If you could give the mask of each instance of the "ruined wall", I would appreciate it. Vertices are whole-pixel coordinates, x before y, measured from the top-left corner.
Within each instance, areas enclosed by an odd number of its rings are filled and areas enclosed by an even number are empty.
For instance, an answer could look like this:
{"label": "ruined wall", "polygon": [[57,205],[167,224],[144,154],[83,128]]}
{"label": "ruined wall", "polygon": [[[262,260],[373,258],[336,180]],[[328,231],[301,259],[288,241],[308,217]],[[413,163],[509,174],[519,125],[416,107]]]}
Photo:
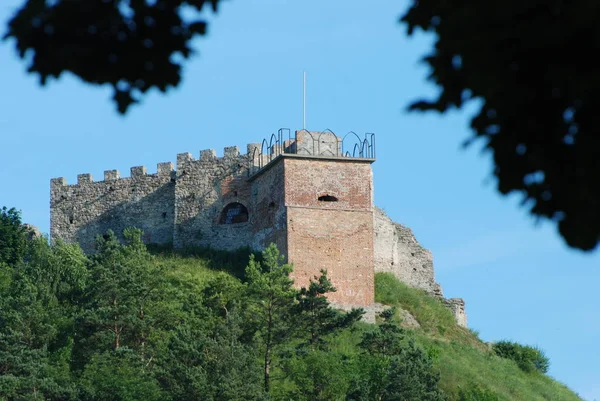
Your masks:
{"label": "ruined wall", "polygon": [[374,216],[375,237],[374,254],[376,272],[391,272],[401,281],[412,287],[419,288],[434,296],[443,297],[441,286],[436,283],[434,275],[433,258],[431,252],[421,246],[416,239],[410,229],[392,221],[381,209],[375,207]]}
{"label": "ruined wall", "polygon": [[215,150],[205,150],[200,152],[200,157],[197,161],[188,153],[178,154],[177,159],[177,169],[175,194],[174,198],[175,210],[175,229],[173,237],[174,246],[178,248],[190,246],[210,246],[220,249],[233,250],[250,244],[252,236],[252,229],[250,220],[235,224],[224,224],[220,223],[221,213],[227,204],[236,202],[242,204],[248,211],[249,217],[254,215],[251,202],[251,189],[248,180],[248,155],[240,155],[237,147],[229,147],[224,149],[224,157],[216,157]]}
{"label": "ruined wall", "polygon": [[444,299],[441,286],[435,280],[433,258],[431,252],[421,246],[410,229],[400,224],[394,222],[379,208],[374,209],[374,266],[375,272],[389,272],[395,275],[399,280],[413,288],[419,288],[440,299],[452,312],[458,325],[462,327],[467,327],[467,318],[464,299],[458,298]]}
{"label": "ruined wall", "polygon": [[[298,286],[307,286],[310,279],[319,274],[320,269],[327,269],[329,277],[338,291],[328,296],[333,303],[359,306],[372,304],[374,300],[373,245],[372,173],[370,162],[349,162],[337,159],[309,159],[287,156],[284,159],[288,236],[288,249],[289,259],[294,265],[293,275]],[[336,201],[327,201],[318,199],[323,196],[334,197]]]}
{"label": "ruined wall", "polygon": [[78,242],[85,252],[93,252],[95,248],[95,237],[112,229],[122,240],[122,231],[128,227],[135,226],[145,231],[144,242],[149,243],[168,243],[172,241],[174,210],[173,199],[175,187],[173,165],[169,163],[158,163],[157,174],[147,174],[146,167],[141,166],[131,168],[131,177],[121,178],[117,170],[104,171],[104,181],[93,181],[91,174],[79,174],[77,184],[69,185],[63,177],[51,180],[50,208],[51,214],[51,238],[54,240],[59,238],[68,242]]}
{"label": "ruined wall", "polygon": [[444,304],[451,310],[458,325],[462,327],[467,327],[467,315],[465,309],[465,301],[460,298],[451,298],[449,299],[443,299]]}

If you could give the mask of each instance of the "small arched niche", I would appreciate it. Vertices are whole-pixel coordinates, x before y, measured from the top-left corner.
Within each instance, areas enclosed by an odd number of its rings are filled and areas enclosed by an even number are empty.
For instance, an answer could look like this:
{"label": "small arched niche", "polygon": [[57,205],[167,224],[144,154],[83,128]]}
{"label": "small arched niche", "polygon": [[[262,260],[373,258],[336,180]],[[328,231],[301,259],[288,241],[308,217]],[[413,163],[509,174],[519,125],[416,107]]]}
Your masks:
{"label": "small arched niche", "polygon": [[337,202],[338,200],[338,198],[332,195],[328,194],[323,194],[318,197],[318,201],[323,202]]}
{"label": "small arched niche", "polygon": [[249,217],[248,211],[246,207],[242,204],[238,202],[233,202],[225,206],[221,213],[219,220],[219,224],[235,224],[247,222]]}

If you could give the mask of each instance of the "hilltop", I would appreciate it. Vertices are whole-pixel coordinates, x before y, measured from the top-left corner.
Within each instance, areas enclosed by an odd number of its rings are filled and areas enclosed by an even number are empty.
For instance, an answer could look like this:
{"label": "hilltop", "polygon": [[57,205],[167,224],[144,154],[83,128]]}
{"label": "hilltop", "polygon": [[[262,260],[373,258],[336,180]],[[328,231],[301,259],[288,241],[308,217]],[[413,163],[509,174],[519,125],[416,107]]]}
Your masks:
{"label": "hilltop", "polygon": [[[452,313],[439,298],[429,295],[423,290],[412,288],[400,282],[390,273],[376,273],[375,297],[377,302],[397,308],[396,316],[403,326],[413,326],[406,330],[416,342],[427,351],[434,361],[434,368],[440,372],[439,386],[447,396],[448,400],[499,401],[545,400],[566,401],[582,401],[580,397],[564,385],[548,376],[537,371],[527,373],[521,370],[514,361],[497,356],[491,349],[491,345],[482,341],[474,330],[470,330],[458,325]],[[244,252],[235,254],[225,252],[204,250],[199,256],[157,255],[158,259],[174,267],[170,274],[183,282],[190,281],[202,286],[222,271],[226,271],[228,275],[241,276]],[[360,334],[371,329],[372,325],[361,324],[359,329],[338,340],[335,348],[342,350],[350,348],[360,341]],[[402,323],[402,315],[406,316],[402,311],[408,312],[418,323],[419,327]],[[462,394],[462,399],[460,393],[461,389],[468,395]]]}
{"label": "hilltop", "polygon": [[106,401],[111,400],[399,400],[420,401],[581,400],[574,392],[545,375],[549,362],[541,350],[509,342],[486,344],[472,331],[460,326],[443,299],[401,283],[391,272],[375,274],[375,300],[387,306],[374,325],[360,320],[363,310],[338,311],[328,302],[328,295],[336,291],[324,270],[312,279],[309,286],[297,289],[289,277],[293,270],[273,244],[259,255],[243,248],[233,252],[213,250],[209,248],[188,248],[175,252],[167,246],[148,248],[143,242],[141,230],[125,229],[123,245],[111,231],[97,239],[97,253],[87,256],[78,245],[58,241],[51,246],[45,237],[29,236],[16,211],[3,209],[0,245],[0,400]]}

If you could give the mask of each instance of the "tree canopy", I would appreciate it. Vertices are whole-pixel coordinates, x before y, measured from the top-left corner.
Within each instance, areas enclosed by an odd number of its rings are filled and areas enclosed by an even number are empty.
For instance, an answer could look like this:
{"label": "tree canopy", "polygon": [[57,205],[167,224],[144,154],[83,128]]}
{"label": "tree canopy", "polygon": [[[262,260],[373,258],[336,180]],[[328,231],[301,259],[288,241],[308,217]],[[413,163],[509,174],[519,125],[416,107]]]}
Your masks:
{"label": "tree canopy", "polygon": [[114,99],[120,113],[125,113],[131,104],[139,100],[139,96],[154,87],[164,92],[170,87],[175,87],[181,82],[181,64],[172,57],[177,54],[186,59],[193,53],[189,43],[193,37],[206,34],[206,22],[195,13],[185,13],[195,17],[185,18],[181,15],[186,7],[199,13],[208,3],[216,11],[219,0],[159,0],[151,2],[144,0],[108,0],[64,1],[27,0],[23,6],[10,21],[4,38],[14,38],[20,57],[24,59],[29,51],[34,51],[27,71],[39,75],[41,85],[45,84],[49,77],[58,77],[64,72],[71,72],[89,84],[110,84],[114,89]]}
{"label": "tree canopy", "polygon": [[9,264],[15,263],[22,258],[25,251],[26,239],[24,226],[22,225],[20,212],[13,208],[2,207],[0,210],[0,264],[4,263]]}
{"label": "tree canopy", "polygon": [[[515,192],[523,194],[523,203],[534,217],[552,220],[569,246],[583,250],[595,250],[600,240],[600,165],[597,161],[600,145],[597,89],[600,85],[595,64],[589,58],[600,45],[600,31],[595,20],[600,4],[593,1],[537,0],[479,1],[413,0],[408,10],[401,19],[410,36],[418,27],[436,36],[434,47],[424,58],[430,69],[430,79],[441,89],[438,99],[416,101],[409,107],[413,110],[445,112],[450,109],[462,107],[471,100],[481,100],[482,107],[471,120],[472,136],[464,145],[478,141],[492,152],[499,192],[504,195]],[[192,52],[190,39],[206,33],[206,21],[196,13],[183,12],[190,9],[199,12],[208,4],[216,11],[220,0],[103,0],[65,1],[27,0],[10,21],[4,38],[14,38],[20,58],[29,60],[28,71],[39,76],[41,84],[68,71],[93,84],[110,84],[114,89],[114,100],[122,115],[149,89],[155,87],[163,92],[181,83],[181,63],[174,55],[187,59]]]}
{"label": "tree canopy", "polygon": [[597,113],[600,102],[596,94],[600,86],[596,64],[588,58],[600,45],[600,31],[594,18],[600,10],[600,4],[592,1],[536,0],[483,1],[469,0],[450,2],[443,0],[415,0],[401,20],[407,26],[409,36],[418,28],[436,34],[435,47],[423,58],[430,69],[429,79],[439,87],[441,93],[436,100],[418,100],[410,106],[412,110],[444,112],[454,107],[459,108],[472,99],[482,100],[482,107],[471,120],[473,135],[464,145],[479,140],[493,153],[498,190],[502,195],[517,191],[523,195],[523,202],[534,216],[549,219],[557,223],[559,231],[569,246],[585,250],[593,250],[600,241],[600,164],[598,160],[600,148],[600,119]]}

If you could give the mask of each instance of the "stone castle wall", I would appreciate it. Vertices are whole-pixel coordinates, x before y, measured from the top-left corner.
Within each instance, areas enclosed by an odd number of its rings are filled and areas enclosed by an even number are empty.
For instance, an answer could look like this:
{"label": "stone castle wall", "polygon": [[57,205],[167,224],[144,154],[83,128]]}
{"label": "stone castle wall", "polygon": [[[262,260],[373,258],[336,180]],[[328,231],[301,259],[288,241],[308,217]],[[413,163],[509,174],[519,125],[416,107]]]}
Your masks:
{"label": "stone castle wall", "polygon": [[[51,238],[78,243],[86,253],[94,252],[97,235],[112,229],[121,240],[123,229],[134,226],[143,230],[145,243],[172,244],[179,248],[189,246],[211,246],[229,250],[250,246],[260,250],[268,239],[282,245],[280,240],[271,235],[272,227],[259,228],[265,222],[254,213],[266,208],[260,203],[267,191],[271,197],[276,196],[272,185],[262,183],[269,180],[269,174],[257,181],[258,187],[265,186],[268,190],[259,188],[252,193],[252,183],[248,182],[248,173],[250,156],[240,154],[237,147],[229,147],[224,150],[224,157],[217,157],[214,150],[202,150],[197,161],[189,152],[177,155],[177,171],[171,162],[159,163],[155,174],[148,174],[145,166],[131,167],[131,177],[121,177],[118,170],[105,171],[103,181],[94,181],[91,174],[79,174],[77,184],[68,185],[65,178],[52,179],[50,195],[51,223]],[[237,224],[220,224],[220,213],[226,205],[235,202],[242,204],[249,211],[250,221]],[[283,195],[279,194],[277,205],[278,221],[282,221]],[[266,209],[274,210],[274,205],[269,201]],[[252,144],[247,147],[250,153],[257,144]]]}
{"label": "stone castle wall", "polygon": [[68,242],[78,242],[84,251],[89,252],[94,251],[96,235],[112,229],[121,239],[124,228],[135,226],[145,231],[145,242],[160,243],[168,243],[172,241],[174,210],[173,200],[175,189],[173,163],[158,163],[157,174],[148,174],[144,166],[131,167],[131,177],[121,178],[117,170],[104,171],[104,181],[94,181],[90,174],[79,174],[77,184],[69,185],[63,177],[51,180],[51,239],[59,238]]}
{"label": "stone castle wall", "polygon": [[220,224],[221,211],[227,204],[236,202],[251,210],[251,189],[247,179],[248,155],[240,155],[237,147],[229,147],[224,149],[224,156],[217,159],[215,150],[200,151],[200,157],[197,161],[188,153],[179,154],[177,158],[177,168],[175,194],[174,198],[175,208],[173,243],[176,248],[192,246],[213,246],[217,244],[220,249],[232,250],[248,245],[253,232],[249,221],[236,224]]}
{"label": "stone castle wall", "polygon": [[410,229],[392,221],[381,209],[376,208],[374,215],[375,237],[375,250],[374,255],[376,272],[391,272],[403,282],[412,287],[419,288],[434,296],[443,296],[441,286],[435,281],[432,255],[430,251],[422,247],[416,239]]}
{"label": "stone castle wall", "polygon": [[467,327],[467,315],[465,309],[465,301],[461,298],[451,298],[449,299],[443,299],[444,304],[451,310],[458,325],[462,327]]}
{"label": "stone castle wall", "polygon": [[442,300],[445,305],[451,310],[459,326],[467,327],[467,318],[464,299],[458,298],[444,299],[441,286],[436,281],[432,255],[430,251],[421,246],[410,229],[400,224],[393,222],[380,208],[375,208],[374,217],[374,272],[387,272],[391,273],[404,283],[411,287],[421,289],[429,294]]}

